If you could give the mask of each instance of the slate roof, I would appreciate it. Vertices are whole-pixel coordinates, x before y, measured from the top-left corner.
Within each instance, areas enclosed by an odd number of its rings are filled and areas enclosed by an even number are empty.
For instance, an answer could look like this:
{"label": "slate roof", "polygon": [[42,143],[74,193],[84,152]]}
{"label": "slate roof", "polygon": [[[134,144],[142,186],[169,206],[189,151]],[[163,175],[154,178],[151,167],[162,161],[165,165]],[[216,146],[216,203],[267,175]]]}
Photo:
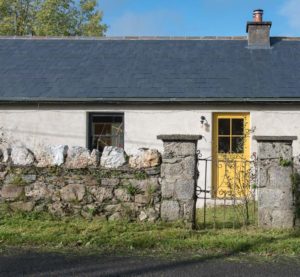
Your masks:
{"label": "slate roof", "polygon": [[272,38],[272,48],[268,50],[248,49],[246,38],[171,38],[83,39],[42,39],[0,38],[0,102],[13,101],[47,102],[64,101],[84,102],[161,101],[257,101],[300,101],[300,39],[294,39]]}

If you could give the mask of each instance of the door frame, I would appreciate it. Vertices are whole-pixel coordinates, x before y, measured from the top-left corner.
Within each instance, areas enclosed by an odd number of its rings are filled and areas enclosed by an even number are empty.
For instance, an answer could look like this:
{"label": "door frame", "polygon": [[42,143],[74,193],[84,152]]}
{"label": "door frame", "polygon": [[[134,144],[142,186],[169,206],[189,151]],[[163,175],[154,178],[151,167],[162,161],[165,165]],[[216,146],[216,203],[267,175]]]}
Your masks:
{"label": "door frame", "polygon": [[[212,175],[211,182],[211,196],[212,198],[216,198],[216,194],[217,190],[216,187],[218,184],[218,166],[216,160],[217,162],[218,156],[218,128],[217,119],[221,116],[227,116],[231,118],[235,116],[242,116],[247,118],[248,120],[245,125],[245,129],[247,129],[250,131],[251,126],[250,113],[251,112],[232,112],[228,111],[230,112],[213,112],[212,115],[212,153],[211,158],[212,156],[211,177]],[[246,149],[245,158],[249,160],[250,158],[250,151],[251,147],[250,138],[250,132],[246,137],[245,145]]]}

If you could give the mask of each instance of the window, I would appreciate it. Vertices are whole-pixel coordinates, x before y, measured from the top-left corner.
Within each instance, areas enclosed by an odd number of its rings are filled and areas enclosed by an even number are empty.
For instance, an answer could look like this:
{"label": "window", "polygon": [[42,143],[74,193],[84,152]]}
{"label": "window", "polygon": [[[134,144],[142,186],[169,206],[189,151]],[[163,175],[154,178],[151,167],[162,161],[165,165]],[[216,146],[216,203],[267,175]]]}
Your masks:
{"label": "window", "polygon": [[102,153],[105,146],[111,146],[124,147],[124,114],[120,113],[115,114],[109,113],[89,113],[88,120],[89,120],[88,124],[89,128],[88,135],[88,147],[90,150],[97,149]]}
{"label": "window", "polygon": [[222,119],[218,119],[218,153],[243,153],[244,151],[244,119],[240,118],[220,118]]}

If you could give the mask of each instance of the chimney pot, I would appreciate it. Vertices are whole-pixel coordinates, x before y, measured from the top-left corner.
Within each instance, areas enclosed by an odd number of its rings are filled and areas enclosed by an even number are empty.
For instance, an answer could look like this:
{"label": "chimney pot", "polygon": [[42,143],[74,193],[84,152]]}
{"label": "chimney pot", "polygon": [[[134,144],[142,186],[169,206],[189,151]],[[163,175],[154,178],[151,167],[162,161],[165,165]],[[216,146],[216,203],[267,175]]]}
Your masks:
{"label": "chimney pot", "polygon": [[263,14],[265,12],[261,9],[257,9],[253,11],[253,21],[256,22],[262,22],[263,20]]}

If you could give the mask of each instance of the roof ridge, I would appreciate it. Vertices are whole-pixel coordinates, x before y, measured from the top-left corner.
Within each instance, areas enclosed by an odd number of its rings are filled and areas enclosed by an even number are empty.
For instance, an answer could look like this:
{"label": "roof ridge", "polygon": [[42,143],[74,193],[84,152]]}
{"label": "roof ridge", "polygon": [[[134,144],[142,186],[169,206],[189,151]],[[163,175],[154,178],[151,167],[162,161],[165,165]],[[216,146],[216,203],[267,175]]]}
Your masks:
{"label": "roof ridge", "polygon": [[[176,40],[247,40],[247,36],[121,36],[99,37],[94,37],[72,36],[42,36],[0,36],[0,40],[6,40],[4,39],[13,40],[89,40],[87,41],[94,40],[106,41],[119,40]],[[276,36],[272,36],[271,39],[275,39],[287,41],[300,41],[300,37]]]}
{"label": "roof ridge", "polygon": [[15,40],[13,39],[30,40],[246,40],[248,36],[121,36],[101,37],[93,37],[71,36],[73,37],[62,36],[58,37],[54,36],[0,36],[0,39],[10,39]]}

